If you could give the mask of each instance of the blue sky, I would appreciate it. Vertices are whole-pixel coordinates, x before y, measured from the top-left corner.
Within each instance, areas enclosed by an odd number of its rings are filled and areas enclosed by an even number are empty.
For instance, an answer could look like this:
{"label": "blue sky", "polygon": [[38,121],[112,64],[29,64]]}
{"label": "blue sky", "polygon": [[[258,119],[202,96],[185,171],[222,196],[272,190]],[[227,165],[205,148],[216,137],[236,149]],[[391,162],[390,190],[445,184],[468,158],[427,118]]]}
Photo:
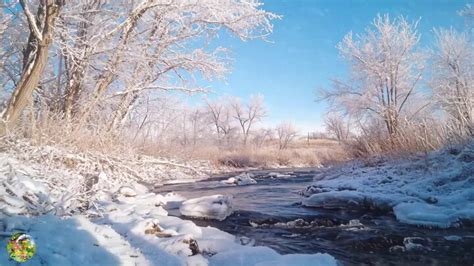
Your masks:
{"label": "blue sky", "polygon": [[274,21],[274,33],[268,38],[272,43],[261,41],[242,42],[236,38],[223,34],[216,40],[216,44],[231,48],[234,61],[231,74],[226,77],[226,82],[213,82],[212,87],[215,92],[211,97],[222,95],[235,95],[246,99],[252,94],[263,93],[268,109],[268,116],[264,124],[273,125],[284,120],[291,121],[304,132],[322,129],[322,121],[327,105],[323,103],[314,101],[316,88],[329,86],[331,78],[344,76],[347,67],[339,57],[335,46],[349,30],[360,34],[377,14],[388,13],[392,16],[403,15],[412,21],[421,18],[419,26],[422,46],[429,46],[433,38],[432,27],[462,27],[463,21],[456,12],[472,1],[424,0],[263,0],[264,9],[283,16],[282,20]]}

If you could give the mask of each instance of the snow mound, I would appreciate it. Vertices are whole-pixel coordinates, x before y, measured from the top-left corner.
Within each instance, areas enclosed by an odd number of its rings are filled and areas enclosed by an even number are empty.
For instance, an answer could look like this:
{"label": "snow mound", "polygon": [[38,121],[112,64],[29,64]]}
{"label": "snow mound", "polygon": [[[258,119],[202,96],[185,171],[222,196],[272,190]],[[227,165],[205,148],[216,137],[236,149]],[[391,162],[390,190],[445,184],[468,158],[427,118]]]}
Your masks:
{"label": "snow mound", "polygon": [[209,259],[210,265],[221,266],[232,266],[255,265],[258,263],[267,261],[271,261],[280,256],[276,251],[267,247],[257,246],[259,247],[251,247],[244,246],[240,247],[236,247],[219,253],[213,256]]}
{"label": "snow mound", "polygon": [[394,212],[398,220],[408,224],[421,225],[431,227],[447,228],[457,226],[460,218],[467,217],[465,218],[474,217],[474,204],[470,203],[460,209],[442,206],[438,206],[425,203],[420,203],[416,202],[414,203],[401,203],[394,207]]}
{"label": "snow mound", "polygon": [[474,146],[474,141],[464,146],[459,146],[457,151],[453,152],[452,148],[434,152],[427,155],[415,155],[408,159],[394,160],[388,160],[380,159],[367,165],[362,162],[355,162],[342,167],[330,168],[318,174],[315,178],[315,183],[302,191],[302,195],[309,197],[301,201],[303,205],[310,207],[329,208],[374,209],[388,211],[393,211],[397,219],[404,223],[423,226],[444,228],[462,226],[464,220],[474,220],[474,166],[473,162]]}
{"label": "snow mound", "polygon": [[336,260],[331,256],[327,254],[323,254],[319,253],[315,254],[300,254],[280,255],[270,248],[264,247],[253,247],[241,246],[239,247],[235,247],[234,249],[219,253],[209,259],[209,265],[222,266],[220,265],[231,266],[253,265],[258,266],[291,266],[295,265],[302,266],[336,266],[337,264]]}
{"label": "snow mound", "polygon": [[252,175],[248,173],[246,173],[233,177],[231,177],[226,180],[222,181],[222,183],[228,184],[243,185],[247,185],[256,184],[257,182],[254,178],[253,180],[253,175]]}
{"label": "snow mound", "polygon": [[118,192],[122,195],[126,197],[134,197],[138,194],[137,193],[132,187],[126,186],[124,186],[120,188]]}
{"label": "snow mound", "polygon": [[179,209],[183,201],[187,200],[187,199],[179,194],[173,192],[169,192],[171,193],[167,193],[164,197],[165,202],[166,200],[166,207],[168,210],[175,209]]}
{"label": "snow mound", "polygon": [[191,217],[195,217],[213,219],[219,220],[221,221],[226,219],[233,211],[232,206],[231,197],[220,195],[211,195],[213,196],[208,196],[187,200],[183,202],[179,209],[182,215]]}
{"label": "snow mound", "polygon": [[[61,218],[54,216],[42,216],[31,218],[23,216],[7,217],[3,222],[6,224],[7,231],[12,233],[17,231],[26,232],[34,239],[38,247],[36,255],[26,264],[33,265],[118,265],[148,265],[150,264],[146,259],[139,251],[135,249],[117,233],[109,227],[100,225],[93,224],[85,218],[80,216],[67,218]],[[0,265],[11,265],[7,252],[0,252]]]}

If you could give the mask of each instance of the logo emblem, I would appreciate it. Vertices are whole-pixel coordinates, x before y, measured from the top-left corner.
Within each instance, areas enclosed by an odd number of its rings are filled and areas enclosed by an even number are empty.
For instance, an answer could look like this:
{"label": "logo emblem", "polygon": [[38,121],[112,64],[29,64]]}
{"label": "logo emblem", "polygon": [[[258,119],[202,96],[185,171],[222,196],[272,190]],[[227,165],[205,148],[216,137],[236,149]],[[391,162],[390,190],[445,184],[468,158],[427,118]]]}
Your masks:
{"label": "logo emblem", "polygon": [[7,245],[7,250],[9,254],[10,258],[18,262],[25,262],[32,258],[36,251],[36,245],[34,241],[31,236],[18,232],[11,236]]}

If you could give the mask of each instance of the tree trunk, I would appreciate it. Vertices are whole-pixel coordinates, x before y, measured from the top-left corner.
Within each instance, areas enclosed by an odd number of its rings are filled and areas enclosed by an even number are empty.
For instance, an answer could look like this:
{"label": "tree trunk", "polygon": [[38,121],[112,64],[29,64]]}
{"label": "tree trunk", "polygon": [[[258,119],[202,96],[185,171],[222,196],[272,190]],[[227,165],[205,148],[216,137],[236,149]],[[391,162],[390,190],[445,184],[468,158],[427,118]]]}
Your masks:
{"label": "tree trunk", "polygon": [[[33,92],[36,88],[41,78],[43,72],[48,60],[48,50],[52,41],[53,29],[55,21],[58,16],[61,5],[59,2],[50,0],[42,4],[45,6],[38,8],[38,13],[43,13],[43,9],[45,14],[43,23],[35,22],[39,25],[43,24],[44,26],[41,35],[41,41],[36,35],[30,24],[30,35],[28,39],[27,49],[36,49],[36,51],[31,50],[26,53],[31,56],[33,60],[24,61],[25,64],[19,81],[9,100],[6,108],[2,114],[2,122],[0,122],[0,135],[5,134],[9,127],[10,127],[16,123],[25,107],[31,99]],[[38,14],[38,20],[42,14]]]}
{"label": "tree trunk", "polygon": [[82,84],[81,84],[85,74],[85,68],[82,64],[72,70],[72,74],[65,91],[65,98],[63,110],[65,115],[66,121],[69,123],[76,112],[77,114],[77,103],[82,90]]}

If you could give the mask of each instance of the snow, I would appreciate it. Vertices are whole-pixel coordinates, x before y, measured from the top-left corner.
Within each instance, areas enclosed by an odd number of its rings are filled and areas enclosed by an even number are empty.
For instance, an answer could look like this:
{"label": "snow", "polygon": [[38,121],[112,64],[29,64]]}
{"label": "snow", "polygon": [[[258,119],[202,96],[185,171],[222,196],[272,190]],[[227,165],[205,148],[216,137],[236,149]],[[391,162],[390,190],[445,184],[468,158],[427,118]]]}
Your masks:
{"label": "snow", "polygon": [[303,206],[323,208],[375,209],[389,212],[393,211],[397,219],[401,222],[409,224],[431,227],[447,228],[459,226],[463,220],[474,220],[474,156],[472,156],[474,148],[474,141],[454,151],[449,149],[433,152],[427,155],[416,155],[407,159],[389,160],[385,158],[376,158],[365,163],[357,161],[342,167],[328,169],[316,175],[314,184],[304,190],[302,194],[307,197],[302,202]]}
{"label": "snow", "polygon": [[167,193],[164,198],[166,201],[166,207],[168,210],[175,209],[179,209],[180,205],[181,207],[182,202],[186,200],[186,198],[176,193],[172,192],[168,193]]}
{"label": "snow", "polygon": [[240,266],[249,265],[255,265],[258,263],[266,261],[271,261],[280,256],[277,252],[270,248],[261,246],[253,247],[242,246],[236,249],[228,249],[215,255],[210,258],[210,265]]}
{"label": "snow", "polygon": [[219,253],[209,259],[210,265],[241,266],[253,265],[258,266],[291,266],[295,265],[302,266],[311,265],[332,266],[336,266],[337,264],[336,260],[331,256],[327,254],[315,253],[317,254],[302,254],[280,255],[273,250],[267,247],[246,247],[244,246],[237,249]]}
{"label": "snow", "polygon": [[294,177],[294,174],[292,172],[284,173],[271,172],[265,175],[272,178],[287,178]]}
{"label": "snow", "polygon": [[[121,264],[126,265],[147,265],[148,263],[144,256],[140,252],[134,248],[110,227],[94,224],[82,216],[77,216],[64,218],[49,215],[28,218],[30,217],[22,216],[7,217],[2,221],[6,227],[6,231],[12,234],[17,231],[26,232],[32,236],[37,245],[37,254],[29,261],[24,265],[117,265]],[[0,252],[0,265],[13,265],[6,252]],[[2,246],[6,246],[6,239],[1,239]]]}
{"label": "snow", "polygon": [[252,175],[248,173],[244,173],[237,176],[228,178],[227,180],[221,181],[221,182],[225,184],[246,185],[256,184],[257,182],[254,178],[253,180],[253,175]]}
{"label": "snow", "polygon": [[133,197],[137,195],[137,194],[134,189],[130,187],[124,186],[125,187],[121,187],[118,192],[122,195],[126,197]]}
{"label": "snow", "polygon": [[[182,170],[164,171],[165,167],[175,167],[169,162],[160,162],[147,158],[139,163],[122,159],[102,156],[70,153],[54,148],[37,148],[21,145],[8,152],[0,152],[0,246],[5,246],[9,236],[18,231],[27,233],[32,236],[38,246],[37,253],[26,265],[181,265],[255,265],[259,263],[269,263],[281,265],[293,265],[291,261],[305,261],[310,259],[309,255],[281,255],[269,247],[254,247],[254,240],[244,237],[237,237],[212,227],[201,227],[190,221],[169,215],[167,210],[179,208],[183,214],[214,219],[224,219],[232,213],[232,202],[230,197],[218,195],[188,200],[179,194],[173,193],[162,195],[151,193],[149,189],[139,182],[151,184],[163,183],[162,174],[169,180],[173,180],[183,175],[182,169],[189,169],[184,175],[191,177],[200,174],[186,165],[176,166]],[[61,160],[65,160],[84,170],[84,174],[66,169]],[[6,252],[0,252],[0,265],[12,265]],[[316,253],[311,259],[318,263],[330,255],[320,256]],[[47,157],[50,162],[46,167],[43,159]],[[244,177],[241,183],[253,181]],[[138,173],[145,175],[142,179],[137,178]],[[100,162],[98,169],[94,168],[96,162]]]}
{"label": "snow", "polygon": [[191,217],[195,217],[213,219],[219,220],[221,221],[227,218],[233,212],[232,205],[232,198],[228,196],[218,195],[211,195],[213,196],[208,196],[187,200],[183,202],[179,209],[182,215]]}
{"label": "snow", "polygon": [[398,220],[405,223],[412,224],[419,224],[429,226],[433,226],[442,228],[446,228],[452,225],[457,221],[459,216],[454,212],[456,211],[449,208],[432,205],[425,203],[416,202],[412,203],[401,203],[394,207],[394,212]]}
{"label": "snow", "polygon": [[[257,263],[268,263],[280,265],[294,265],[291,261],[306,262],[304,261],[325,262],[319,265],[326,265],[328,255],[292,255],[291,259],[286,255],[282,256],[269,247],[253,247],[254,241],[247,238],[239,238],[215,228],[198,226],[192,222],[168,215],[168,213],[163,207],[183,202],[181,209],[185,214],[187,210],[200,217],[223,219],[232,212],[230,197],[218,195],[188,200],[176,193],[169,193],[163,196],[138,188],[132,184],[126,188],[135,191],[135,196],[125,196],[118,190],[114,193],[104,192],[104,195],[111,195],[93,203],[95,207],[82,215],[58,217],[53,215],[27,216],[19,216],[4,211],[6,207],[25,204],[16,198],[4,193],[0,194],[1,198],[9,203],[3,204],[0,214],[0,242],[5,243],[9,235],[17,231],[25,232],[32,236],[39,247],[35,256],[24,265],[163,265],[216,265],[257,265]],[[0,265],[7,265],[11,262],[5,252],[0,252]],[[38,187],[46,188],[45,184],[27,177],[22,182],[38,182]],[[44,194],[45,199],[51,200],[50,195]],[[47,189],[40,192],[47,193]]]}

